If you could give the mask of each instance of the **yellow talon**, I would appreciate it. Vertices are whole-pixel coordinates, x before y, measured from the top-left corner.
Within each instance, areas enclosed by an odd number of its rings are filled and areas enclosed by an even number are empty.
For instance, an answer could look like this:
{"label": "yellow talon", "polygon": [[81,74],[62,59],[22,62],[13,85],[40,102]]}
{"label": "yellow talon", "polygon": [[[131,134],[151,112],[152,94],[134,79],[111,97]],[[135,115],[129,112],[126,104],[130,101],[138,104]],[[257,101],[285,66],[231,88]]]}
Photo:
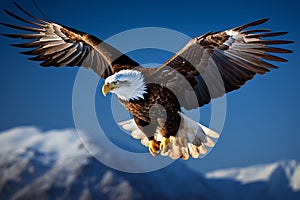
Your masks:
{"label": "yellow talon", "polygon": [[168,144],[170,143],[170,139],[165,137],[164,136],[161,142],[159,147],[162,152],[166,152]]}
{"label": "yellow talon", "polygon": [[159,145],[157,142],[158,141],[152,140],[150,140],[149,143],[149,151],[153,156],[157,156],[157,151],[158,151],[160,146]]}

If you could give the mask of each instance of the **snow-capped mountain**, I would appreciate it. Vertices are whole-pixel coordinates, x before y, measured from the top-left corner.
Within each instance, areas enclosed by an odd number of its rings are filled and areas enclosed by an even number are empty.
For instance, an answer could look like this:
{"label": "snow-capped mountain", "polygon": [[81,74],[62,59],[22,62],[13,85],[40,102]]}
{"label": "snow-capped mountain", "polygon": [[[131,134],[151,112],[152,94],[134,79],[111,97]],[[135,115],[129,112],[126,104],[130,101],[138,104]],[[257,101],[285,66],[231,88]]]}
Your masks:
{"label": "snow-capped mountain", "polygon": [[[263,165],[253,166],[242,168],[219,170],[202,175],[191,170],[182,162],[177,161],[158,171],[146,173],[125,173],[110,168],[102,164],[88,153],[81,143],[75,130],[71,129],[48,131],[44,132],[34,127],[21,127],[8,130],[0,133],[0,199],[154,199],[273,199],[300,199],[300,165],[293,161],[284,161]],[[113,155],[108,152],[101,152],[112,159],[119,160],[118,155]]]}
{"label": "snow-capped mountain", "polygon": [[[225,196],[229,199],[260,199],[263,197],[269,199],[299,199],[300,195],[300,165],[295,162],[296,161],[290,160],[292,161],[281,161],[269,164],[262,165],[258,165],[242,168],[237,168],[221,170],[217,170],[212,172],[207,173],[205,176],[210,183],[210,186],[216,188],[221,196]],[[226,187],[220,187],[225,180],[226,184]]]}

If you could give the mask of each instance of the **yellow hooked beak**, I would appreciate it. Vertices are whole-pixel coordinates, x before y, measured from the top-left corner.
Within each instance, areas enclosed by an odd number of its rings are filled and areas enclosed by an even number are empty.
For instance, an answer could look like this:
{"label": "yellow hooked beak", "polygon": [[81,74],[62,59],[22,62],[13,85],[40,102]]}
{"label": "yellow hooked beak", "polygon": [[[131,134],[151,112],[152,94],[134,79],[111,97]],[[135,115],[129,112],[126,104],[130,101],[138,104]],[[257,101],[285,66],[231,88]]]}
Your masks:
{"label": "yellow hooked beak", "polygon": [[102,92],[104,96],[106,96],[108,92],[112,91],[115,87],[114,86],[113,84],[105,83],[102,88]]}

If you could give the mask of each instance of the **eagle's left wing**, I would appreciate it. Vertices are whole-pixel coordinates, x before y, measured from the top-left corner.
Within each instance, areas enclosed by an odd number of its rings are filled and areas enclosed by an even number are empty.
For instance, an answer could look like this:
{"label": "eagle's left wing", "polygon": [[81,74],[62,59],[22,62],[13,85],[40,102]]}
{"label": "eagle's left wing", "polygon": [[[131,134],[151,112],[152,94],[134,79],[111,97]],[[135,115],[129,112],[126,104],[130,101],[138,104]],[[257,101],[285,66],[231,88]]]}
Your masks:
{"label": "eagle's left wing", "polygon": [[19,44],[12,44],[13,46],[30,49],[29,51],[21,52],[24,54],[34,56],[28,59],[41,62],[41,66],[45,67],[52,66],[58,67],[67,66],[77,66],[91,69],[101,77],[105,78],[123,69],[131,69],[139,65],[139,64],[120,52],[120,51],[96,37],[87,33],[53,22],[46,21],[38,18],[32,15],[22,8],[22,7],[15,3],[16,7],[30,19],[20,17],[5,9],[3,10],[10,16],[20,21],[25,22],[25,26],[4,23],[0,23],[5,26],[18,30],[27,31],[27,33],[1,34],[12,38],[30,39],[31,41]]}
{"label": "eagle's left wing", "polygon": [[[285,59],[269,54],[270,53],[290,53],[290,50],[270,46],[268,45],[288,44],[292,41],[265,39],[264,38],[283,35],[287,32],[274,32],[264,29],[257,29],[245,30],[246,28],[264,23],[269,19],[263,19],[233,28],[226,31],[213,33],[211,32],[192,39],[188,44],[154,72],[153,76],[156,81],[161,81],[165,86],[174,91],[179,99],[182,106],[188,109],[197,108],[205,104],[209,103],[211,99],[219,97],[226,93],[240,88],[248,80],[252,79],[255,74],[263,74],[269,71],[269,68],[278,68],[265,60],[274,61],[285,62]],[[193,99],[191,94],[195,94],[196,100]],[[184,82],[188,82],[190,85],[188,88]]]}

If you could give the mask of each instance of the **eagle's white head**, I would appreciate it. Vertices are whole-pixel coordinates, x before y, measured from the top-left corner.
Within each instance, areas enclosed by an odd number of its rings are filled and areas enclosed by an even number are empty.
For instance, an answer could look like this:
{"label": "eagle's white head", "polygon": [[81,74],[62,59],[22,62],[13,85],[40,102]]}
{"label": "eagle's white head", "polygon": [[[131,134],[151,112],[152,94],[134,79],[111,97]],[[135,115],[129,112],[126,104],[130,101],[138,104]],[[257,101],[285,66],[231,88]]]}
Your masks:
{"label": "eagle's white head", "polygon": [[130,70],[126,69],[127,70],[122,70],[112,75],[105,79],[105,83],[102,88],[102,92],[105,97],[108,92],[115,93],[117,96],[119,98],[126,101],[132,100],[136,100],[140,98],[144,99],[144,95],[146,92],[146,85],[144,81],[144,77],[142,73],[138,71],[134,70]]}

